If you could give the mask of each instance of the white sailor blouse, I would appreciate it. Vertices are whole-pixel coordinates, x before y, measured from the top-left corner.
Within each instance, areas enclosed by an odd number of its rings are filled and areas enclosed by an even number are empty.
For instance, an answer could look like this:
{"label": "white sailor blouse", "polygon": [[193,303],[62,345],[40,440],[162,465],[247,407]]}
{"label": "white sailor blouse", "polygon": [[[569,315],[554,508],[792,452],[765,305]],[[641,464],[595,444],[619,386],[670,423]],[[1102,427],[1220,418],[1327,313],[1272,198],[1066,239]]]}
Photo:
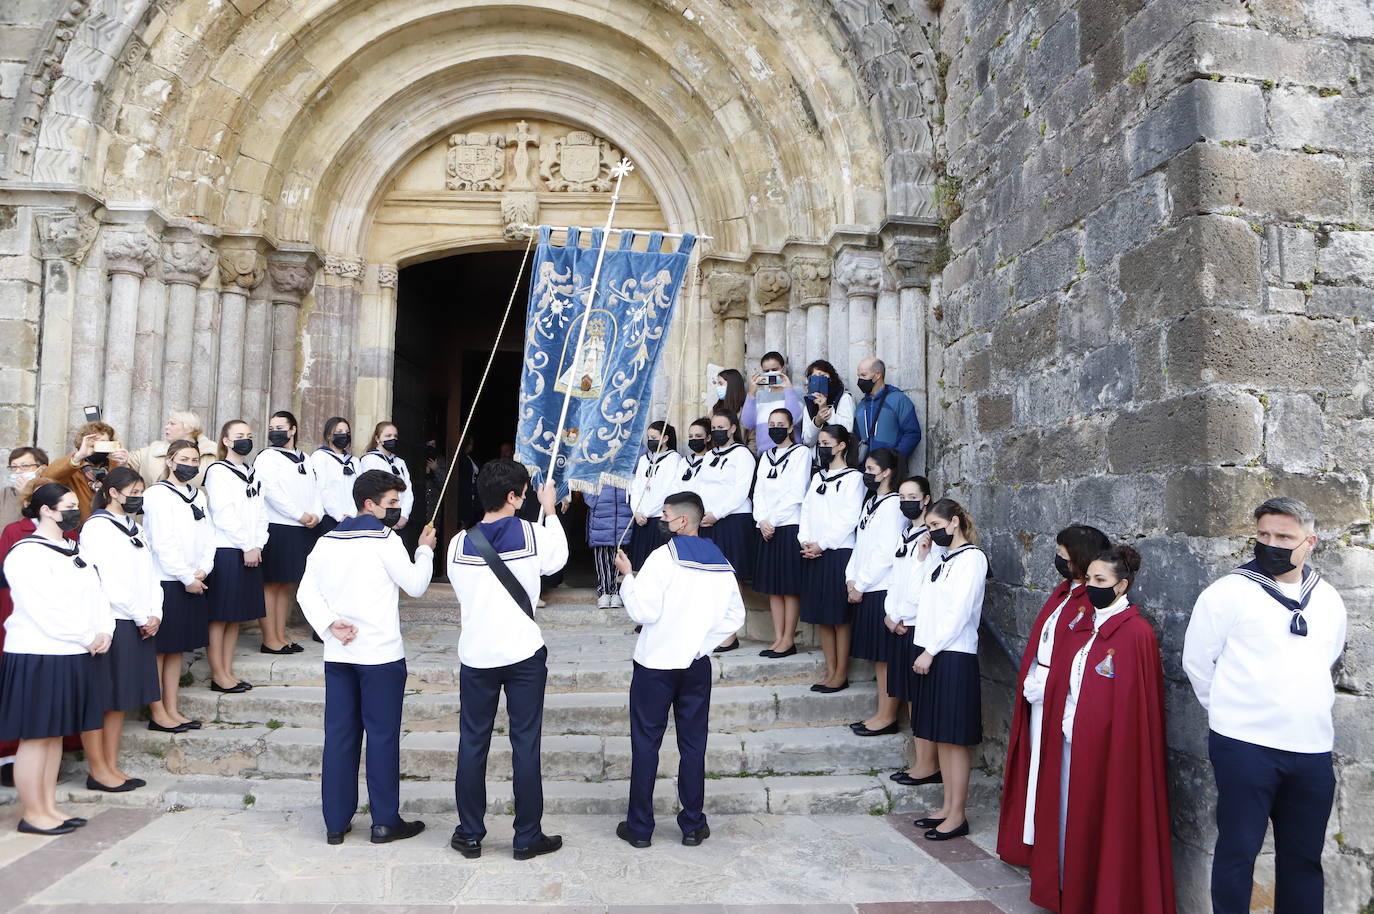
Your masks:
{"label": "white sailor blouse", "polygon": [[749,494],[755,468],[755,457],[746,445],[735,443],[720,449],[711,449],[704,454],[691,488],[701,497],[706,513],[714,515],[718,520],[737,514],[749,514],[752,509]]}
{"label": "white sailor blouse", "polygon": [[896,492],[867,499],[862,509],[856,535],[856,544],[846,570],[846,577],[860,593],[883,591],[889,589],[896,548],[907,520],[901,513],[899,496]]}
{"label": "white sailor blouse", "polygon": [[209,502],[204,490],[191,486],[180,486],[165,480],[146,489],[144,497],[144,526],[146,537],[153,554],[154,563],[161,581],[179,580],[184,586],[192,583],[198,570],[208,575],[212,569],[215,549],[213,525],[209,518]]}
{"label": "white sailor blouse", "polygon": [[357,513],[352,494],[354,484],[359,473],[359,462],[349,453],[339,454],[327,447],[320,447],[311,455],[310,460],[319,485],[324,513],[338,522]]}
{"label": "white sailor blouse", "polygon": [[214,529],[214,544],[216,548],[233,548],[246,552],[264,547],[268,540],[267,507],[262,492],[262,484],[251,466],[239,466],[228,460],[219,460],[206,469],[204,488],[209,500],[211,521]]}
{"label": "white sailor blouse", "polygon": [[400,505],[402,517],[407,519],[411,516],[414,504],[414,488],[407,463],[402,459],[384,450],[374,449],[365,453],[359,462],[363,470],[383,470],[399,477],[406,483],[406,490],[400,493]]}
{"label": "white sailor blouse", "polygon": [[102,590],[115,617],[132,621],[138,626],[146,625],[152,617],[162,618],[163,594],[153,556],[142,528],[129,515],[117,515],[104,509],[95,511],[81,528],[80,541],[80,556],[98,570]]}
{"label": "white sailor blouse", "polygon": [[302,526],[300,519],[305,513],[323,517],[325,513],[319,483],[310,459],[302,452],[285,448],[269,447],[260,452],[254,463],[256,478],[262,482],[262,495],[266,502],[268,523],[290,526]]}
{"label": "white sailor blouse", "polygon": [[813,462],[811,450],[803,445],[793,445],[785,449],[780,447],[764,451],[759,457],[754,477],[753,513],[757,524],[771,523],[775,528],[799,524],[802,504],[812,474]]}
{"label": "white sailor blouse", "polygon": [[669,496],[682,491],[686,488],[682,476],[685,469],[685,461],[681,454],[666,448],[656,455],[651,452],[640,455],[637,462],[634,477],[627,496],[631,510],[650,518],[661,517],[664,500]]}
{"label": "white sailor blouse", "polygon": [[852,548],[856,541],[855,533],[861,514],[865,492],[862,474],[855,469],[847,468],[840,470],[823,470],[813,476],[802,504],[799,522],[798,541],[803,544],[814,542],[823,550]]}

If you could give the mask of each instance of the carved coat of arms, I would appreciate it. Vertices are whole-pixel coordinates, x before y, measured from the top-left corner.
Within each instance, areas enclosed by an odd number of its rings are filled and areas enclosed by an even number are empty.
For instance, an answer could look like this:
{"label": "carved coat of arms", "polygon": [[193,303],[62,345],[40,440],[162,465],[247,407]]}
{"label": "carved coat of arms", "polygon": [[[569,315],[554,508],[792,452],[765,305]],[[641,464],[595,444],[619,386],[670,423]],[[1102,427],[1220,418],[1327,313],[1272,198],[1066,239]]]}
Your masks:
{"label": "carved coat of arms", "polygon": [[585,131],[574,131],[541,148],[540,174],[551,192],[608,192],[614,183],[610,172],[621,155],[607,141]]}
{"label": "carved coat of arms", "polygon": [[481,191],[500,191],[503,186],[502,177],[505,171],[505,138],[500,134],[490,133],[455,134],[450,137],[447,159],[447,189],[452,190]]}

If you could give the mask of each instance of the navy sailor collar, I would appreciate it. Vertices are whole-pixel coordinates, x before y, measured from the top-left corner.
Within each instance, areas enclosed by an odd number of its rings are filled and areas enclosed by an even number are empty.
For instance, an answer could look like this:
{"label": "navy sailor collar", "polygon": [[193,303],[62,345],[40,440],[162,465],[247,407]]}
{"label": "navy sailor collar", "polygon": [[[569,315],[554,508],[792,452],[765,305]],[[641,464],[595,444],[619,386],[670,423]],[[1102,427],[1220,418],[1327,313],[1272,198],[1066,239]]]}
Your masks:
{"label": "navy sailor collar", "polygon": [[391,529],[387,527],[377,518],[373,515],[365,512],[361,512],[340,522],[324,537],[338,539],[354,539],[367,538],[384,539],[391,533]]}
{"label": "navy sailor collar", "polygon": [[1257,560],[1251,560],[1230,573],[1249,579],[1254,582],[1272,598],[1291,613],[1289,630],[1291,634],[1302,637],[1308,636],[1308,628],[1303,612],[1308,604],[1312,594],[1321,579],[1320,574],[1306,564],[1302,569],[1300,591],[1297,599],[1289,597],[1280,590],[1276,581],[1261,569]]}
{"label": "navy sailor collar", "polygon": [[[500,556],[507,561],[537,555],[537,549],[531,524],[515,516],[509,516],[490,523],[482,522],[478,526]],[[452,561],[460,564],[485,565],[485,561],[465,531],[460,534],[462,542]]]}
{"label": "navy sailor collar", "polygon": [[673,561],[678,565],[687,569],[711,572],[727,572],[733,574],[734,569],[716,543],[698,536],[684,536],[678,535],[669,540],[667,545]]}

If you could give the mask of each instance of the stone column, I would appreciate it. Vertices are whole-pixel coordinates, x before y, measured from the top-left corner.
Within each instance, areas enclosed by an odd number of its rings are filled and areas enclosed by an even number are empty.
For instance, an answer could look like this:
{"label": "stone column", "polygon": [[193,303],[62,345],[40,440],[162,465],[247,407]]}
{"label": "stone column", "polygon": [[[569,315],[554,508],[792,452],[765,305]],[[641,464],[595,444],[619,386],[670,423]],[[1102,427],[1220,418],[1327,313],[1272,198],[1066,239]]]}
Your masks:
{"label": "stone column", "polygon": [[362,295],[358,337],[359,346],[355,395],[355,418],[358,429],[369,429],[373,424],[391,417],[392,409],[398,268],[393,264],[379,264],[375,272],[375,291],[368,283]]}
{"label": "stone column", "polygon": [[777,266],[765,266],[756,271],[754,278],[754,288],[755,302],[764,316],[764,351],[777,351],[783,353],[785,357],[796,360],[796,354],[788,353],[787,319],[792,278],[785,268]]}
{"label": "stone column", "polygon": [[[177,409],[193,409],[205,421],[209,421],[208,413],[199,411],[193,406],[192,387],[192,373],[204,372],[207,366],[195,357],[194,346],[199,287],[217,263],[214,247],[194,237],[186,228],[170,232],[162,251],[162,275],[168,288],[165,347],[162,365],[162,413]],[[208,368],[213,378],[213,362]]]}
{"label": "stone column", "polygon": [[847,298],[848,319],[847,324],[847,365],[849,376],[854,376],[862,360],[876,353],[876,302],[882,275],[881,261],[877,253],[846,248],[836,260],[836,277]]}
{"label": "stone column", "polygon": [[141,281],[135,346],[133,356],[133,386],[130,423],[124,439],[134,448],[161,437],[162,367],[167,310],[167,288],[158,270],[154,270]]}
{"label": "stone column", "polygon": [[[879,300],[877,355],[888,364],[890,381],[909,395],[924,429],[928,425],[930,413],[927,355],[928,316],[931,302],[929,291],[932,281],[932,266],[939,240],[938,231],[932,226],[909,226],[882,233],[884,262],[895,286],[895,292],[884,291]],[[912,472],[925,472],[926,441],[924,435],[922,444],[912,456]]]}
{"label": "stone column", "polygon": [[722,336],[721,365],[743,371],[745,362],[745,326],[748,314],[749,276],[735,270],[716,268],[706,274],[706,291],[713,312],[722,325]]}
{"label": "stone column", "polygon": [[807,363],[816,359],[830,359],[828,329],[830,292],[832,271],[829,256],[821,249],[788,250],[788,271],[792,279],[794,300],[805,312],[805,359]]}
{"label": "stone column", "polygon": [[264,278],[265,261],[261,253],[254,247],[221,250],[218,262],[221,283],[217,386],[213,416],[203,417],[208,427],[217,429],[221,423],[241,416],[244,356],[248,295]]}
{"label": "stone column", "polygon": [[361,258],[330,255],[325,258],[321,282],[314,290],[314,306],[306,318],[304,331],[310,359],[302,366],[299,417],[303,428],[313,435],[329,415],[352,417],[354,385],[357,372],[352,355],[361,284],[366,272],[366,264]]}
{"label": "stone column", "polygon": [[[108,234],[104,240],[105,266],[110,278],[110,290],[104,350],[104,384],[102,405],[104,418],[120,435],[127,436],[132,418],[133,368],[138,333],[141,282],[156,263],[156,241],[141,229],[116,231]],[[125,443],[135,447],[143,444],[131,439]]]}
{"label": "stone column", "polygon": [[53,456],[64,451],[70,430],[68,417],[73,365],[73,323],[75,319],[79,269],[89,252],[99,227],[95,219],[83,213],[68,211],[38,213],[39,248],[42,264],[43,302],[37,399],[36,442]]}
{"label": "stone column", "polygon": [[220,311],[220,293],[213,282],[209,286],[196,290],[192,339],[189,408],[207,423],[214,414],[216,382],[218,375],[218,338]]}
{"label": "stone column", "polygon": [[294,396],[298,373],[297,356],[298,326],[302,299],[313,289],[318,262],[314,254],[279,251],[270,256],[267,269],[270,280],[271,329],[270,375],[268,398],[262,419],[280,409],[295,411]]}
{"label": "stone column", "polygon": [[263,427],[266,416],[265,407],[270,381],[270,360],[273,353],[271,304],[268,299],[270,292],[269,283],[262,283],[250,293],[246,305],[243,357],[243,390],[240,406],[240,416],[258,428]]}

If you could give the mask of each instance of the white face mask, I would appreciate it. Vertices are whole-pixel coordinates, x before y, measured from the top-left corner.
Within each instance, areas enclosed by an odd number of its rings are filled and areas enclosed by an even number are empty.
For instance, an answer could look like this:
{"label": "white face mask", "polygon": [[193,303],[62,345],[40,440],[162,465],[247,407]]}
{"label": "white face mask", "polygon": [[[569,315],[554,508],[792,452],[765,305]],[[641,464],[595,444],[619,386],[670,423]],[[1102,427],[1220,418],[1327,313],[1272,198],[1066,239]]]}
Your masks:
{"label": "white face mask", "polygon": [[10,486],[17,491],[37,476],[36,469],[31,471],[15,472],[11,472],[9,478]]}
{"label": "white face mask", "polygon": [[716,385],[715,390],[718,400],[723,400],[727,393],[728,389],[727,385],[719,384],[721,385]]}

